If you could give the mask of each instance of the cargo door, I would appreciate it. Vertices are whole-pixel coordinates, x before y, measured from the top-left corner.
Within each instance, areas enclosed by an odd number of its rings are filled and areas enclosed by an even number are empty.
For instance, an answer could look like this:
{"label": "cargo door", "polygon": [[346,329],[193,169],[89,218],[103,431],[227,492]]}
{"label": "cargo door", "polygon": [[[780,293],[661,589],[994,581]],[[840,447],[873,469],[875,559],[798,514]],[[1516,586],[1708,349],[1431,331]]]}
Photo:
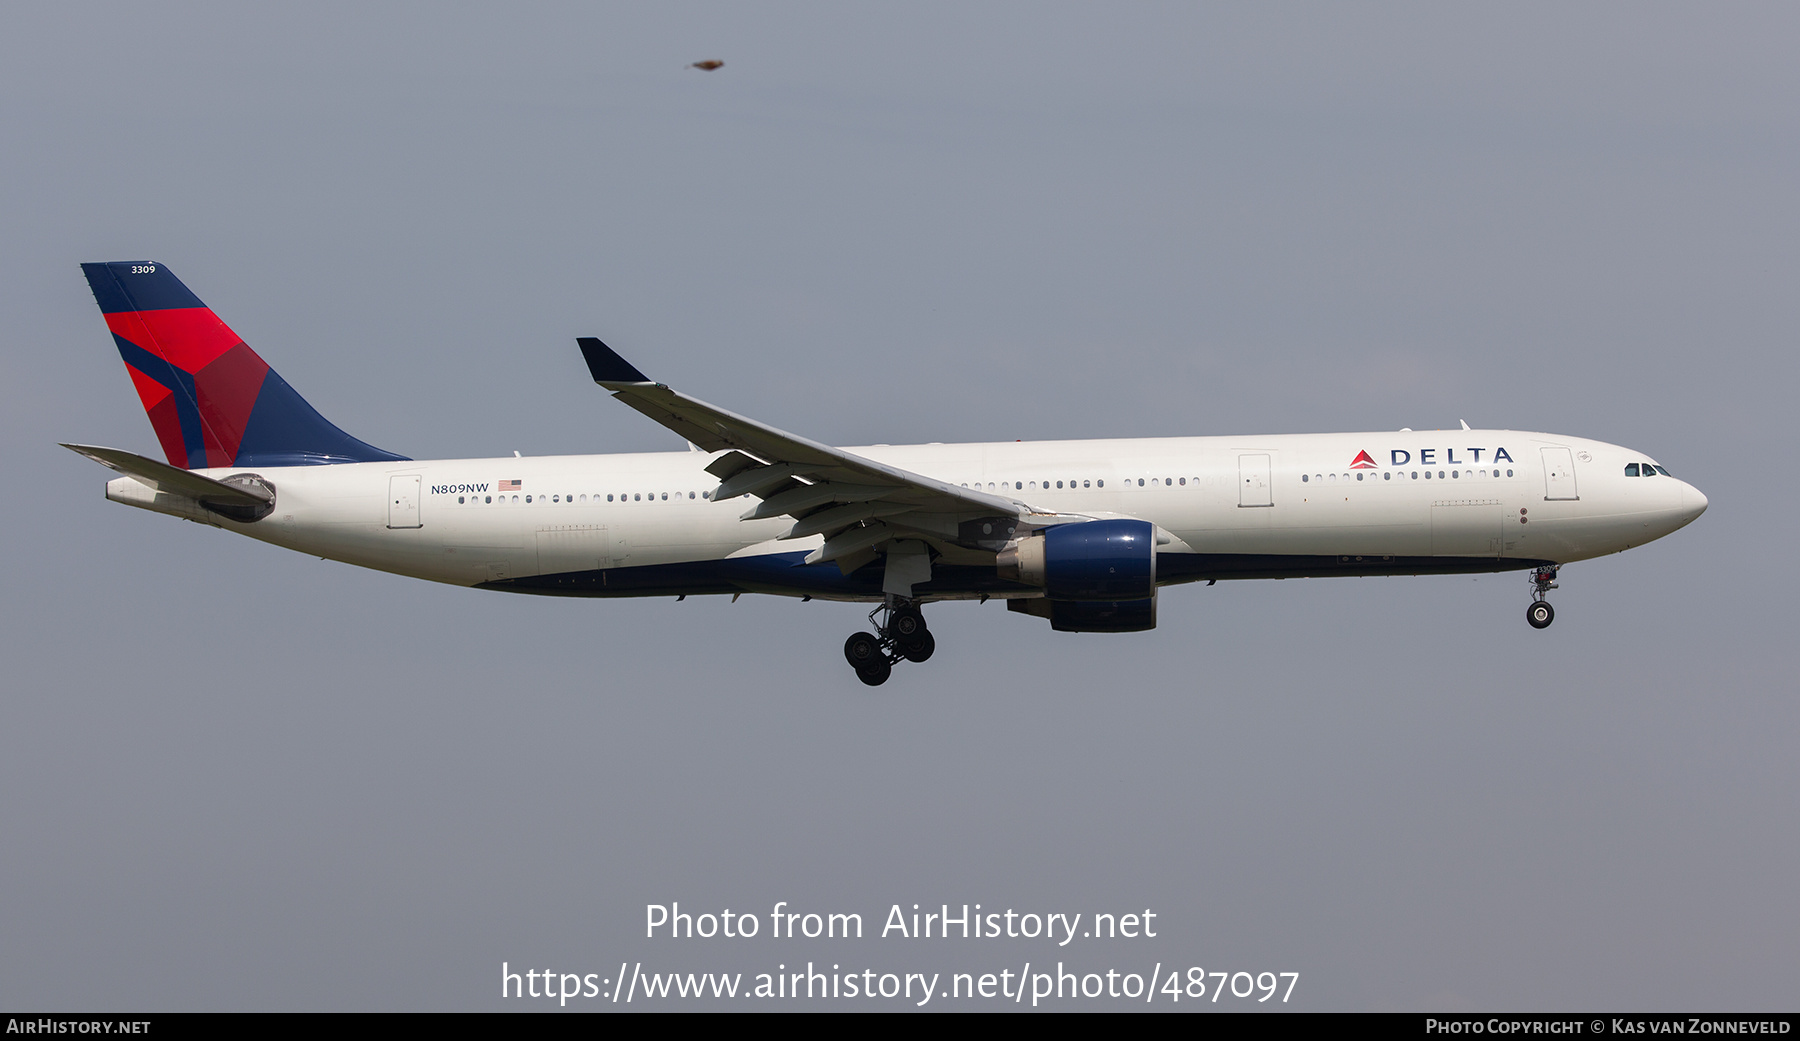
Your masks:
{"label": "cargo door", "polygon": [[549,575],[593,571],[610,565],[609,553],[610,545],[607,526],[571,525],[539,529],[536,534],[538,574]]}
{"label": "cargo door", "polygon": [[1271,472],[1271,456],[1267,454],[1243,454],[1239,456],[1240,468],[1240,507],[1272,507]]}
{"label": "cargo door", "polygon": [[391,529],[412,529],[421,527],[419,506],[422,480],[421,475],[402,475],[390,477],[387,527]]}
{"label": "cargo door", "polygon": [[1575,469],[1571,449],[1564,447],[1545,447],[1540,450],[1544,468],[1546,491],[1545,500],[1578,500]]}
{"label": "cargo door", "polygon": [[1499,499],[1466,499],[1462,500],[1439,500],[1432,504],[1431,551],[1434,556],[1497,557],[1503,552],[1504,508]]}

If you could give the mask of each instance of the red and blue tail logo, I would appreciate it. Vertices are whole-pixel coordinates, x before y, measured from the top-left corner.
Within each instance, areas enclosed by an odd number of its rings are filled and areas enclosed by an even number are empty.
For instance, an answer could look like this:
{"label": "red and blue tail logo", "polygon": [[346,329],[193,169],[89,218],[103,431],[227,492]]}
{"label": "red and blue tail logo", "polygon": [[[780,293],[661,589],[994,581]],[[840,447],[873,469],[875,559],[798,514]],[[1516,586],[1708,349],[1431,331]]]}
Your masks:
{"label": "red and blue tail logo", "polygon": [[82,267],[170,465],[191,469],[239,466],[289,466],[407,459],[361,442],[326,420],[162,264],[150,262],[83,263]]}

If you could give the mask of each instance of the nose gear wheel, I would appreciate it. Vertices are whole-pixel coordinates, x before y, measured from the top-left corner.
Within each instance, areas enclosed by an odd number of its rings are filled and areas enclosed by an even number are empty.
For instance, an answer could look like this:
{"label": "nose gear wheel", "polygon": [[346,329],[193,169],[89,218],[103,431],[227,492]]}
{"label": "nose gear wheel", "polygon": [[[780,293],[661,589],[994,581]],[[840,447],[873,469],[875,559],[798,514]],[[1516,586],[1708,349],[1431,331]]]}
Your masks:
{"label": "nose gear wheel", "polygon": [[1527,615],[1528,622],[1534,629],[1546,629],[1554,621],[1555,611],[1546,598],[1548,591],[1558,588],[1558,584],[1555,580],[1560,569],[1560,565],[1546,565],[1535,570],[1530,577],[1530,582],[1533,588],[1533,602],[1528,606]]}

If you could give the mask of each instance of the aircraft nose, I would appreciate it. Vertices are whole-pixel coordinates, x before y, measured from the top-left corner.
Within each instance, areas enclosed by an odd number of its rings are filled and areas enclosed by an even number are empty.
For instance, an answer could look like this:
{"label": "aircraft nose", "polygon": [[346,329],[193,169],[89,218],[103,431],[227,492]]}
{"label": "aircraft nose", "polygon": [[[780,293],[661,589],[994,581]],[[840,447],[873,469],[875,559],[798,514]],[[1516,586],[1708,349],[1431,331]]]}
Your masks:
{"label": "aircraft nose", "polygon": [[1683,506],[1684,523],[1688,523],[1697,518],[1708,508],[1709,502],[1706,496],[1690,484],[1683,482],[1682,500]]}

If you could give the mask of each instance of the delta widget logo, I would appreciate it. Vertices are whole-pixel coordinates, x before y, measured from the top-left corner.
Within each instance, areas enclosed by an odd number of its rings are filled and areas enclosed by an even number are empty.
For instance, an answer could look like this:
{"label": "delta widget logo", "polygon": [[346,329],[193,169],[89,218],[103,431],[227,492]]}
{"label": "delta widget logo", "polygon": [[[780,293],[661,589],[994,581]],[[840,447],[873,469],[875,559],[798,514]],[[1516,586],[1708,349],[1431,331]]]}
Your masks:
{"label": "delta widget logo", "polygon": [[1354,461],[1350,464],[1349,469],[1374,469],[1378,466],[1366,450],[1365,450],[1359,452]]}

